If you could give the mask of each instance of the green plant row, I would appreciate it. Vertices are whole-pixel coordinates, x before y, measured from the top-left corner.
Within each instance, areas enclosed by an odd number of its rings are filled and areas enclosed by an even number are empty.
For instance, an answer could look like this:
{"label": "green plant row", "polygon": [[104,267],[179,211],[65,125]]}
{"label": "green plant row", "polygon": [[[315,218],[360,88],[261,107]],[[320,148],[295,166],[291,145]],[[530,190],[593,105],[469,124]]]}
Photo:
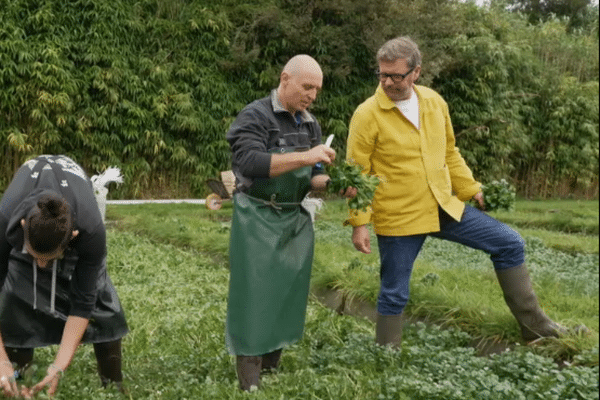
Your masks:
{"label": "green plant row", "polygon": [[572,233],[586,235],[598,235],[599,230],[598,219],[598,202],[582,202],[574,201],[570,202],[560,201],[518,201],[515,210],[507,211],[498,210],[491,215],[499,218],[508,223],[516,225],[522,228],[536,228],[559,232]]}
{"label": "green plant row", "polygon": [[[496,282],[490,260],[482,253],[451,243],[438,240],[427,240],[416,264],[412,284],[412,300],[407,309],[407,314],[428,318],[448,326],[454,326],[475,336],[519,342],[518,326],[502,300],[502,295]],[[598,252],[584,253],[585,247],[574,245],[570,252],[554,250],[536,237],[526,236],[528,264],[544,309],[554,318],[570,326],[583,323],[592,329],[592,334],[583,338],[569,337],[564,340],[544,342],[534,350],[538,353],[587,365],[597,364],[597,341],[598,277],[597,272]],[[110,226],[139,234],[159,243],[167,243],[211,255],[216,265],[227,258],[231,208],[231,203],[225,203],[220,211],[209,211],[200,206],[186,205],[108,206],[107,213]],[[340,226],[348,213],[344,201],[327,201],[319,214],[315,225],[316,247],[312,284],[315,289],[330,288],[337,290],[345,296],[346,300],[360,299],[374,306],[378,290],[379,262],[376,249],[376,239],[372,237],[374,254],[362,255],[352,248],[350,237],[351,229]],[[594,202],[563,201],[561,209],[566,212],[576,209],[583,213],[594,212]],[[517,210],[531,203],[530,209],[558,208],[560,202],[525,202],[518,200]]]}
{"label": "green plant row", "polygon": [[[374,324],[366,319],[343,316],[311,300],[307,310],[304,338],[284,351],[279,372],[263,376],[262,389],[250,395],[256,400],[305,399],[335,400],[348,398],[398,400],[530,399],[542,396],[548,399],[598,399],[597,367],[573,367],[560,369],[550,358],[537,355],[521,346],[498,356],[478,357],[470,344],[472,338],[463,332],[416,324],[404,329],[403,350],[399,352],[383,348],[373,343]],[[53,400],[80,399],[131,399],[150,400],[185,399],[214,400],[247,399],[249,395],[240,391],[237,386],[234,358],[226,352],[224,341],[224,320],[226,309],[228,271],[224,262],[215,262],[213,256],[191,248],[169,245],[145,235],[139,235],[113,224],[108,233],[108,268],[128,318],[130,332],[123,341],[123,360],[124,382],[129,395],[120,395],[115,388],[101,389],[91,345],[81,345]],[[39,379],[54,356],[55,348],[37,349],[29,380]],[[181,226],[176,222],[166,224],[168,228]],[[217,216],[212,222],[218,226],[221,222]],[[161,223],[169,217],[163,213]],[[182,215],[182,206],[175,214]],[[128,211],[119,215],[135,213]]]}

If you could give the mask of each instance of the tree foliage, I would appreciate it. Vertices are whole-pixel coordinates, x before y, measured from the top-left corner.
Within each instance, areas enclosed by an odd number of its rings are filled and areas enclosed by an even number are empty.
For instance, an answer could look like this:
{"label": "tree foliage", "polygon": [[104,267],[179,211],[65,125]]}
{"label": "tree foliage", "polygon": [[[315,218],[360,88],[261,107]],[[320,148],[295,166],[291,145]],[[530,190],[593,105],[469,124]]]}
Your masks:
{"label": "tree foliage", "polygon": [[224,16],[194,4],[144,1],[131,6],[128,2],[83,0],[73,2],[2,1],[0,19],[0,77],[2,84],[0,103],[0,135],[9,139],[3,147],[4,171],[12,169],[33,153],[68,153],[84,165],[91,174],[117,164],[124,172],[128,194],[135,196],[156,185],[156,180],[175,179],[197,189],[202,189],[204,177],[215,174],[228,160],[227,145],[220,133],[227,128],[226,118],[236,111],[236,102],[213,101],[219,96],[227,98],[228,80],[214,67],[228,51],[227,32],[232,26]]}
{"label": "tree foliage", "polygon": [[[579,189],[592,188],[597,184],[598,156],[598,58],[597,41],[566,32],[565,26],[554,20],[542,25],[533,26],[511,16],[498,14],[489,20],[489,35],[459,36],[449,46],[455,60],[434,83],[449,103],[457,135],[458,144],[476,176],[485,182],[510,176],[523,194],[530,196],[567,195]],[[564,59],[565,53],[572,56]]]}
{"label": "tree foliage", "polygon": [[589,27],[594,15],[597,14],[598,8],[592,4],[592,0],[507,0],[506,2],[509,6],[511,10],[523,13],[528,17],[529,22],[533,23],[537,23],[549,20],[557,17],[567,19],[569,29],[576,29]]}
{"label": "tree foliage", "polygon": [[564,187],[571,191],[597,187],[598,151],[598,30],[571,30],[568,21],[552,18],[535,25],[501,7],[479,8],[473,4],[446,0],[381,1],[335,0],[251,0],[141,0],[133,3],[122,0],[79,0],[64,2],[53,0],[0,0],[0,164],[3,187],[21,161],[39,153],[66,153],[78,160],[91,175],[113,164],[123,169],[126,183],[111,194],[116,197],[139,197],[206,194],[205,180],[230,167],[229,148],[224,137],[230,123],[245,104],[268,93],[277,84],[281,68],[290,57],[301,52],[314,56],[321,64],[325,75],[324,90],[312,107],[326,134],[336,134],[333,146],[343,159],[349,118],[357,105],[373,93],[377,82],[373,74],[376,50],[386,40],[399,35],[409,35],[419,43],[424,56],[421,83],[440,91],[450,105],[458,143],[477,176],[482,182],[509,177],[521,192],[534,196],[563,195],[553,188]]}

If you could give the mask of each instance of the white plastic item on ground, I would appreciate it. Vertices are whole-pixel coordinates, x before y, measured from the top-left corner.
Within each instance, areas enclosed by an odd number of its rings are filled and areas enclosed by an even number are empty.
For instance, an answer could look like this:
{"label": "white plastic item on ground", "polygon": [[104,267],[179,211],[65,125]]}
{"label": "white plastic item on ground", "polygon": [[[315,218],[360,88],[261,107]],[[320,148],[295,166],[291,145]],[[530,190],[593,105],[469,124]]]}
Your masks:
{"label": "white plastic item on ground", "polygon": [[311,217],[312,223],[313,221],[314,223],[317,212],[322,208],[323,204],[323,200],[318,198],[311,198],[307,196],[306,196],[301,203],[301,204],[309,213]]}
{"label": "white plastic item on ground", "polygon": [[94,192],[103,221],[105,221],[106,203],[108,191],[107,185],[111,182],[122,183],[123,179],[119,168],[114,167],[110,167],[105,170],[102,174],[92,176],[91,180]]}

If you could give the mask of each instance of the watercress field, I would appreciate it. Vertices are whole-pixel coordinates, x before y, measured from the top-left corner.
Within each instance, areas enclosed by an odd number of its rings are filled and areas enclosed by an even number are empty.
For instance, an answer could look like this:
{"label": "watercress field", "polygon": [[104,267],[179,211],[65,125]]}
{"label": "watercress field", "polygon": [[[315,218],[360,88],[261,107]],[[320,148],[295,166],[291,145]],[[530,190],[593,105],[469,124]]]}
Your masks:
{"label": "watercress field", "polygon": [[[351,399],[499,399],[556,399],[598,399],[598,202],[518,202],[515,212],[497,218],[512,217],[510,223],[526,236],[531,272],[545,312],[564,324],[585,323],[592,331],[588,336],[542,341],[531,347],[518,342],[518,327],[503,302],[489,262],[482,254],[435,240],[428,240],[415,268],[412,284],[412,299],[406,312],[416,317],[427,317],[439,325],[418,323],[406,325],[402,351],[382,348],[374,344],[374,324],[365,318],[339,314],[319,303],[313,295],[309,302],[304,339],[284,351],[280,372],[263,377],[263,388],[254,394],[238,391],[233,358],[224,349],[224,324],[228,286],[227,254],[231,208],[230,202],[218,211],[209,211],[198,205],[171,205],[107,206],[109,272],[123,303],[131,331],[123,341],[125,382],[130,394],[122,395],[113,388],[100,389],[91,346],[81,346],[63,379],[56,399]],[[317,242],[312,284],[315,289],[325,287],[335,288],[350,299],[373,301],[377,292],[378,255],[362,256],[350,246],[350,228],[343,228],[344,203],[328,200],[315,224]],[[493,337],[508,343],[510,351],[481,358],[470,345],[474,336]],[[30,381],[40,376],[55,353],[55,348],[37,350]],[[577,229],[567,222],[580,218],[596,224],[579,223]],[[537,225],[522,227],[525,220],[538,220]]]}

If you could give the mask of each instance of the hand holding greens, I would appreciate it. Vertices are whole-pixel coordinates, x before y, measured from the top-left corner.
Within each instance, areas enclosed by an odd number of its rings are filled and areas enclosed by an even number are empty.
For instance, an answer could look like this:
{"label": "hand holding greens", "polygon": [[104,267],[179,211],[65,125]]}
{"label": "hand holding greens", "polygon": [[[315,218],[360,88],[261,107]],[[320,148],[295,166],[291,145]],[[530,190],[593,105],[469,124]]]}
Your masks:
{"label": "hand holding greens", "polygon": [[484,195],[485,205],[485,211],[505,210],[509,211],[514,209],[516,198],[516,192],[514,187],[503,178],[499,181],[495,180],[490,183],[482,185],[482,190]]}
{"label": "hand holding greens", "polygon": [[363,174],[361,166],[344,161],[339,165],[332,165],[328,167],[328,173],[331,180],[328,186],[328,192],[337,194],[341,191],[345,191],[348,187],[353,187],[357,189],[357,195],[348,201],[348,207],[353,210],[359,211],[366,211],[368,206],[371,204],[375,191],[379,183],[379,178],[373,175]]}

